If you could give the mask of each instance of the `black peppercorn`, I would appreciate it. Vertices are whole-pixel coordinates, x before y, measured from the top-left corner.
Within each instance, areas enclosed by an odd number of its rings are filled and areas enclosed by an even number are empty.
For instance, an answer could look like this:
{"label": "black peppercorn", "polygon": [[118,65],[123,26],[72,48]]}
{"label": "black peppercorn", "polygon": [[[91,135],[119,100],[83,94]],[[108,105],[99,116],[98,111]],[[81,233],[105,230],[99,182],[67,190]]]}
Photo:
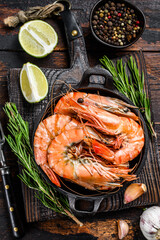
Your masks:
{"label": "black peppercorn", "polygon": [[108,24],[108,26],[112,26],[113,25],[111,21],[109,21]]}
{"label": "black peppercorn", "polygon": [[127,31],[132,31],[132,26],[128,25],[127,26]]}

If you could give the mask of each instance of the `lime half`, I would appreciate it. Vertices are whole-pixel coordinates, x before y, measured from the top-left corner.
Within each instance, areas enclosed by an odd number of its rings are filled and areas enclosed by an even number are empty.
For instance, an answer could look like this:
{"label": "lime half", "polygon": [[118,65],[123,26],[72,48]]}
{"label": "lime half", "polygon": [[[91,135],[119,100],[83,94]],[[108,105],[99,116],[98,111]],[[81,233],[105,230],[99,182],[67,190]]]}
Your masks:
{"label": "lime half", "polygon": [[33,56],[39,58],[45,57],[46,56],[53,51],[53,50],[56,46],[58,42],[58,36],[52,26],[45,22],[40,20],[34,20],[26,23],[20,28],[19,35],[19,41],[24,51]]}
{"label": "lime half", "polygon": [[33,103],[38,102],[45,98],[48,92],[48,83],[46,78],[44,74],[41,70],[40,68],[35,65],[28,62],[29,63],[24,64],[21,70],[20,75],[20,84],[21,90],[25,99],[30,103]]}

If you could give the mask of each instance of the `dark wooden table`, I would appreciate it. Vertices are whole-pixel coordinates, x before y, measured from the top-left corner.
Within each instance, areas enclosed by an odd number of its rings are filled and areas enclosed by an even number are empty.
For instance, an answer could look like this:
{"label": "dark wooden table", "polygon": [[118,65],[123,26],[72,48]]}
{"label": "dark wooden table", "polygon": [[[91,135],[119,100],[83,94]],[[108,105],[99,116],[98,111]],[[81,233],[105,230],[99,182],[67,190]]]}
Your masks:
{"label": "dark wooden table", "polygon": [[[19,30],[19,26],[14,29],[8,29],[3,24],[3,19],[8,16],[16,13],[20,10],[32,6],[49,4],[53,2],[46,0],[42,1],[14,0],[1,0],[0,3],[0,118],[6,133],[6,117],[2,109],[6,101],[8,101],[7,82],[7,75],[9,68],[22,67],[23,64],[29,61],[41,67],[58,68],[64,68],[69,67],[69,62],[66,41],[62,21],[55,19],[46,20],[55,28],[58,33],[59,38],[59,42],[54,52],[43,59],[36,59],[26,54],[21,48],[18,42],[17,34]],[[92,240],[95,239],[118,239],[117,234],[117,219],[126,219],[130,227],[129,235],[124,239],[144,239],[139,228],[139,218],[142,212],[142,208],[135,208],[133,209],[111,213],[99,214],[92,218],[84,220],[85,224],[89,227],[89,231],[82,227],[81,229],[73,222],[70,219],[59,216],[53,220],[35,223],[25,224],[25,235],[23,239],[27,240],[32,239],[36,240],[51,239],[57,240],[70,239]],[[119,54],[125,54],[128,52],[142,49],[145,57],[151,92],[151,97],[153,118],[158,138],[158,146],[160,151],[160,83],[159,79],[160,73],[160,30],[159,26],[160,20],[160,0],[131,0],[129,1],[141,8],[145,15],[147,20],[146,29],[139,41],[131,47],[118,53],[114,54],[115,56]],[[93,4],[98,0],[71,0],[73,12],[81,25],[84,33],[90,65],[93,66],[98,63],[99,58],[105,54],[113,58],[113,52],[112,54],[102,46],[98,45],[93,39],[90,32],[89,23],[89,14]],[[0,239],[7,240],[12,239],[10,224],[0,178]],[[11,167],[13,175],[13,180],[18,201],[21,208],[22,219],[24,218],[23,205],[20,182],[17,176],[18,172],[18,168],[15,157],[11,152],[8,146],[5,146],[5,153],[8,163]]]}

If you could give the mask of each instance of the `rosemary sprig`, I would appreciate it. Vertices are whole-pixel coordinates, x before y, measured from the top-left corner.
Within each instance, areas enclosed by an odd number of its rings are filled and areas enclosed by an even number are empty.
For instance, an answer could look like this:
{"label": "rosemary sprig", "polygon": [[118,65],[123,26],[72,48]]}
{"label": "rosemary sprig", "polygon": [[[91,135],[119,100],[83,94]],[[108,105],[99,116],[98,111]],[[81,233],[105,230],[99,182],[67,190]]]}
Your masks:
{"label": "rosemary sprig", "polygon": [[41,175],[38,170],[37,166],[33,158],[33,151],[31,147],[29,135],[29,127],[28,123],[23,120],[16,107],[15,103],[6,103],[4,109],[5,112],[9,119],[8,125],[7,126],[10,133],[6,139],[8,143],[12,150],[18,158],[20,163],[23,167],[22,173],[18,177],[30,188],[36,190],[36,197],[39,198],[42,203],[47,207],[51,209],[56,212],[66,215],[72,218],[75,222],[81,226],[83,225],[70,211],[68,201],[66,197],[59,193],[52,187],[51,187]]}
{"label": "rosemary sprig", "polygon": [[[122,59],[117,60],[115,66],[114,63],[106,56],[104,56],[104,57],[100,59],[100,61],[105,68],[111,73],[113,78],[115,87],[122,93],[130,99],[134,104],[134,105],[138,107],[140,111],[144,114],[147,124],[148,128],[150,131],[152,135],[156,136],[156,134],[153,128],[153,124],[151,120],[150,101],[144,88],[144,72],[140,73],[140,72],[137,66],[135,59],[131,56],[127,62],[124,65]],[[128,75],[127,73],[126,66],[128,65],[129,73]]]}

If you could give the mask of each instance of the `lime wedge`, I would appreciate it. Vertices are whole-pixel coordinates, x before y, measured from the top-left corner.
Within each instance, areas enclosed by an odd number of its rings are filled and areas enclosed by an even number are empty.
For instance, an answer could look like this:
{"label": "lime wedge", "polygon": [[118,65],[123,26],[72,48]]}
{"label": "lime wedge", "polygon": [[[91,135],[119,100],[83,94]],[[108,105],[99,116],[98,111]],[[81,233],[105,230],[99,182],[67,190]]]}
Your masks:
{"label": "lime wedge", "polygon": [[46,56],[53,51],[53,50],[56,46],[58,42],[58,36],[52,26],[47,23],[43,21],[39,20],[34,20],[26,23],[20,28],[19,35],[19,41],[21,45],[25,52],[29,53],[28,54],[38,58],[41,58]]}
{"label": "lime wedge", "polygon": [[35,65],[28,62],[29,63],[24,64],[21,70],[20,75],[20,84],[21,90],[25,99],[30,103],[33,103],[38,102],[45,98],[48,92],[48,83],[46,78],[44,74],[41,70],[40,68]]}

